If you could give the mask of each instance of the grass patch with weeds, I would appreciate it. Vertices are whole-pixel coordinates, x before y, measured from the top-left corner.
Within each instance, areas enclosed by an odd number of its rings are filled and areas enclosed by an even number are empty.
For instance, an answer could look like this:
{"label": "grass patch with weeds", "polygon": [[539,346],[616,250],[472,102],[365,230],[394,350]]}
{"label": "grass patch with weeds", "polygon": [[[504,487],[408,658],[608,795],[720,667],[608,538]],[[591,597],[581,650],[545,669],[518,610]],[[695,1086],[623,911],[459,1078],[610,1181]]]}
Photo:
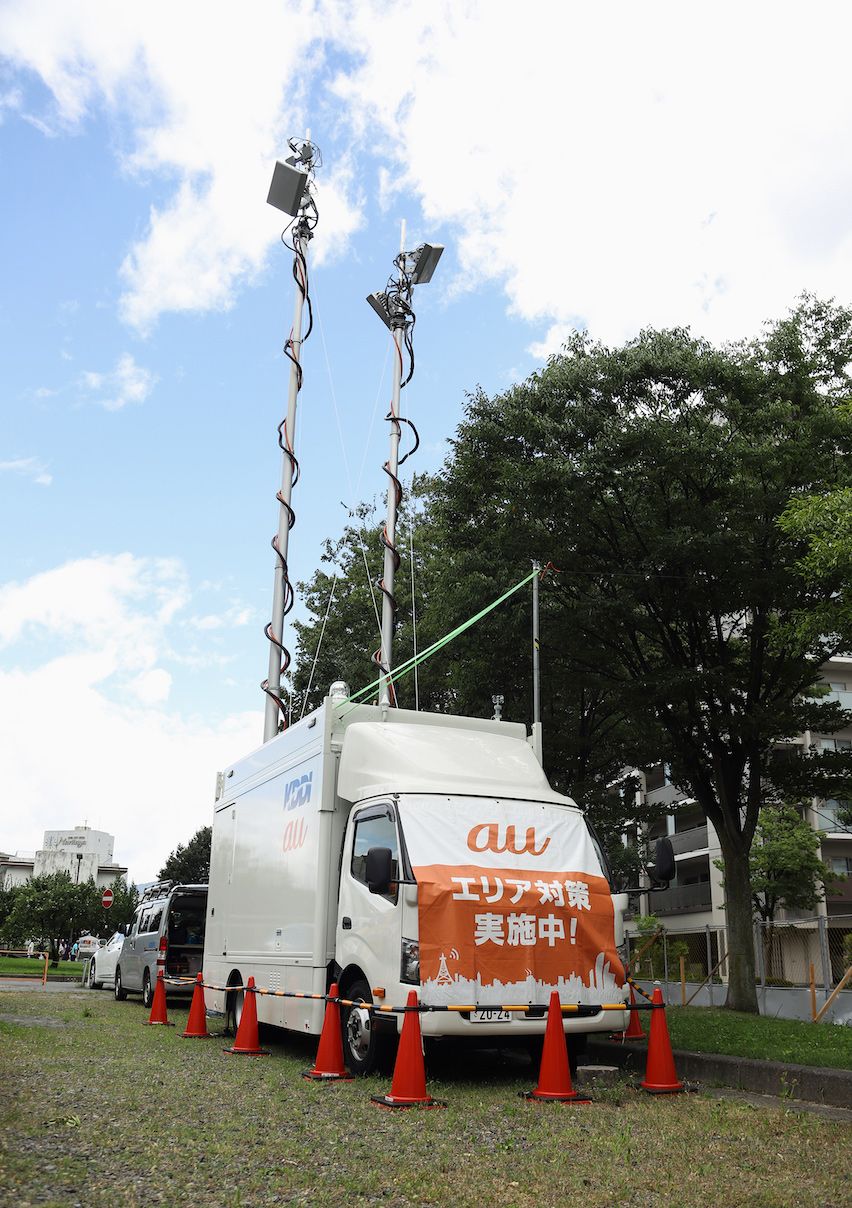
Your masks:
{"label": "grass patch with weeds", "polygon": [[450,1104],[446,1111],[387,1112],[372,1106],[369,1096],[389,1088],[385,1077],[319,1085],[300,1078],[315,1056],[315,1041],[264,1030],[272,1058],[225,1056],[222,1040],[183,1040],[187,1007],[168,1011],[177,1028],[146,1028],[141,1004],[80,990],[48,997],[23,991],[14,995],[15,1014],[34,1018],[66,1017],[75,1024],[63,1031],[0,1022],[0,1072],[7,1092],[0,1107],[0,1184],[10,1203],[49,1205],[269,1205],[273,1204],[422,1206],[548,1208],[576,1196],[585,1208],[633,1203],[749,1206],[838,1208],[848,1202],[852,1131],[849,1126],[792,1111],[758,1109],[744,1103],[701,1096],[649,1097],[629,1086],[584,1107],[524,1102],[517,1093],[534,1085],[536,1073],[515,1056],[483,1051],[441,1063],[428,1085]]}
{"label": "grass patch with weeds", "polygon": [[[40,979],[43,975],[44,963],[42,957],[36,958],[0,956],[0,977],[16,977],[29,976]],[[48,963],[48,980],[59,978],[82,979],[84,963],[77,961],[60,961],[55,968]]]}
{"label": "grass patch with weeds", "polygon": [[841,1069],[852,1069],[852,1028],[828,1023],[816,1023],[756,1016],[710,1007],[672,1007],[665,1011],[673,1047],[694,1051]]}

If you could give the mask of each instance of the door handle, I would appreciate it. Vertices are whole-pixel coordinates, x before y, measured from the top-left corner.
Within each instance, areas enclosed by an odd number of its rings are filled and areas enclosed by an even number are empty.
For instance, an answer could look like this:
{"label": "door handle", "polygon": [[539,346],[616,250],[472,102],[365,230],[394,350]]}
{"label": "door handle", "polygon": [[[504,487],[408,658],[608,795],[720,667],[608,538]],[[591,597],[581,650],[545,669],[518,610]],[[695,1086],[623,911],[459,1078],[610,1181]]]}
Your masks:
{"label": "door handle", "polygon": [[350,930],[352,927],[352,919],[348,916],[343,916],[342,921],[342,929],[346,930]]}

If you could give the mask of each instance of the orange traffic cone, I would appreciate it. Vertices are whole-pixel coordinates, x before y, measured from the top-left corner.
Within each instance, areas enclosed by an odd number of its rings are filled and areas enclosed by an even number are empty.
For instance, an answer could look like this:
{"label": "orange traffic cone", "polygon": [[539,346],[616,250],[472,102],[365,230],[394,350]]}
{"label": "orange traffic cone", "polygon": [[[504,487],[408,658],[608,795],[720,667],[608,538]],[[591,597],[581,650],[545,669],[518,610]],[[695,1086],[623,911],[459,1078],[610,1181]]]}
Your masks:
{"label": "orange traffic cone", "polygon": [[636,999],[632,983],[630,986],[630,993],[631,1009],[628,1028],[622,1037],[626,1040],[639,1039],[644,1039],[645,1033],[641,1023],[639,1012],[635,1009]]}
{"label": "orange traffic cone", "polygon": [[186,1038],[210,1038],[210,1034],[207,1028],[202,974],[198,972],[186,1029],[182,1036]]}
{"label": "orange traffic cone", "polygon": [[262,1049],[259,1044],[259,1038],[257,1014],[255,985],[254,978],[250,976],[246,985],[243,1008],[241,1016],[233,1046],[222,1051],[228,1053],[246,1055],[269,1055],[269,1050]]}
{"label": "orange traffic cone", "polygon": [[525,1099],[580,1103],[590,1103],[589,1099],[581,1096],[573,1089],[570,1073],[570,1066],[558,994],[554,989],[550,998],[538,1084],[534,1090],[521,1094]]}
{"label": "orange traffic cone", "polygon": [[684,1085],[677,1078],[672,1050],[666,1021],[661,987],[656,982],[652,997],[652,1004],[660,1009],[652,1010],[645,1079],[641,1082],[641,1087],[647,1091],[654,1094],[677,1093],[684,1091]]}
{"label": "orange traffic cone", "polygon": [[418,1007],[417,993],[412,990],[408,996],[407,1005],[395,1063],[390,1094],[383,1096],[372,1096],[371,1101],[380,1106],[391,1108],[405,1108],[412,1107],[429,1108],[446,1107],[446,1103],[435,1099],[427,1093],[419,1016],[419,1011],[409,1009]]}
{"label": "orange traffic cone", "polygon": [[326,1081],[339,1080],[350,1080],[351,1076],[345,1068],[344,1064],[339,1004],[335,1001],[339,996],[339,989],[337,983],[332,983],[326,1008],[323,1026],[314,1067],[303,1072],[303,1078]]}
{"label": "orange traffic cone", "polygon": [[167,1020],[167,1012],[166,995],[163,970],[158,971],[150,1015],[145,1024],[150,1025],[175,1026]]}

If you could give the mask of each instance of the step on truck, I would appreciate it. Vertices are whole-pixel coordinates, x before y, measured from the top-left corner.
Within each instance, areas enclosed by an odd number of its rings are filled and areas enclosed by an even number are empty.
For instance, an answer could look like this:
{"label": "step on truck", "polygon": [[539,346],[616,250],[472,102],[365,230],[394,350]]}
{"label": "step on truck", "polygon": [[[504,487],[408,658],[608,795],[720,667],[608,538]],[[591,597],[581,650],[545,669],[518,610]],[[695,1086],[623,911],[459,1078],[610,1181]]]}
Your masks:
{"label": "step on truck", "polygon": [[[341,683],[314,712],[218,775],[203,961],[207,1009],[237,1027],[248,976],[263,990],[324,995],[335,981],[343,997],[369,1004],[403,1006],[413,988],[424,1005],[465,1007],[421,1016],[424,1038],[457,1037],[473,1042],[533,1044],[542,1035],[551,991],[578,1008],[563,1019],[570,1046],[579,1047],[585,1034],[626,1028],[627,1012],[597,1010],[598,1004],[625,1002],[625,972],[619,954],[627,896],[611,892],[605,858],[582,812],[571,799],[552,790],[521,724],[425,713],[350,702]],[[355,1007],[342,1010],[346,1061],[354,1073],[368,1073],[389,1054],[403,1017]],[[321,1032],[325,1004],[319,1000],[257,995],[259,1021],[311,1035]]]}

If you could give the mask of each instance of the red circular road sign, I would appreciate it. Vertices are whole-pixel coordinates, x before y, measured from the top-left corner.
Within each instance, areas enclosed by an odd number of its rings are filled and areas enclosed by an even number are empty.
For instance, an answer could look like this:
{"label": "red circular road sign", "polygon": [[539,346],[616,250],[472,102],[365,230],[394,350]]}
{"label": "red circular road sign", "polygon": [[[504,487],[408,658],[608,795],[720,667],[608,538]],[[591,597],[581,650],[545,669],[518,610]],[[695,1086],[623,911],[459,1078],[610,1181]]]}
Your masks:
{"label": "red circular road sign", "polygon": [[113,904],[114,894],[111,889],[108,888],[104,890],[102,897],[102,904],[103,908],[109,908]]}

